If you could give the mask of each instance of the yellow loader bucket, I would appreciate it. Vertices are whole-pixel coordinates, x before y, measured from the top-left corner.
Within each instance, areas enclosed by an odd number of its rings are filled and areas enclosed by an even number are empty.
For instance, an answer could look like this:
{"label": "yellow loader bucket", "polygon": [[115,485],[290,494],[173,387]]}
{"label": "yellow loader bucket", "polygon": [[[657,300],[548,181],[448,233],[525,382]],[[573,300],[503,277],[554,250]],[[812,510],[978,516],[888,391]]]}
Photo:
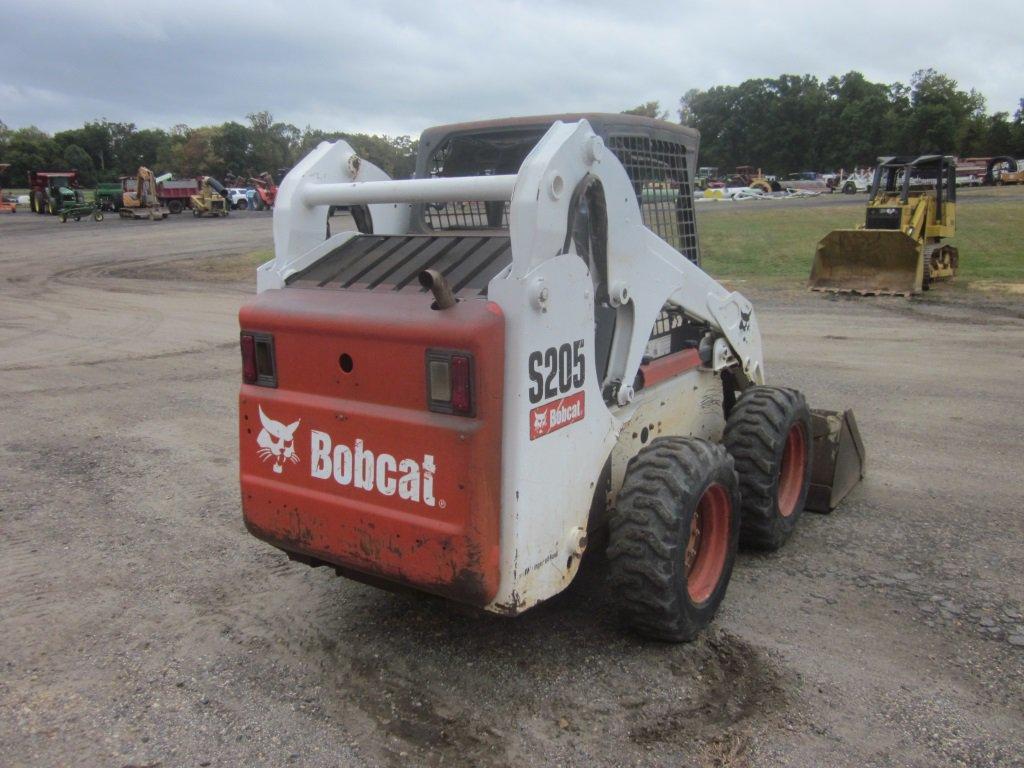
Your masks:
{"label": "yellow loader bucket", "polygon": [[811,272],[809,285],[812,290],[847,292],[863,294],[889,294],[908,295],[922,291],[924,263],[918,241],[898,230],[857,230],[833,230],[818,243]]}

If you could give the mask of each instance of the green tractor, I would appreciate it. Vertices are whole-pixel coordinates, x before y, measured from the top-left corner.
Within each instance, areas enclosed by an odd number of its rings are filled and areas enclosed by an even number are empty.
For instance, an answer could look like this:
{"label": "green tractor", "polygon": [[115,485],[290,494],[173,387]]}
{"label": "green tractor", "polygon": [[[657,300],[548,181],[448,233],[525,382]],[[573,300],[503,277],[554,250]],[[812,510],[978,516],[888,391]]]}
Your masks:
{"label": "green tractor", "polygon": [[66,208],[77,207],[85,204],[84,192],[79,188],[78,175],[76,171],[56,172],[45,172],[32,171],[28,173],[30,205],[32,211],[39,214],[57,215]]}

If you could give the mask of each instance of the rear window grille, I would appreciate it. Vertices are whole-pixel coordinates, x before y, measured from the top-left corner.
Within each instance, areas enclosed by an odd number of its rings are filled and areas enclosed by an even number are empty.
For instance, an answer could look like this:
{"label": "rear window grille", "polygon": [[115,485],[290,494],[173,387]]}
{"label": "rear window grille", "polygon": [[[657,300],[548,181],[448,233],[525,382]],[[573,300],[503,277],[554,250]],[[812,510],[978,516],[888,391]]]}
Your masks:
{"label": "rear window grille", "polygon": [[685,146],[679,143],[653,139],[646,136],[621,135],[610,137],[607,144],[625,168],[641,208],[645,225],[691,261],[698,262],[697,239],[690,178],[687,166]]}
{"label": "rear window grille", "polygon": [[[685,145],[640,135],[615,135],[608,138],[607,145],[623,165],[631,182],[647,226],[669,244],[693,262],[699,262],[691,182],[688,171]],[[431,156],[427,169],[431,177],[474,174],[513,173],[528,151],[541,136],[543,132],[534,132],[487,138],[465,137],[444,141]],[[422,205],[423,223],[428,231],[507,230],[509,206],[507,202],[465,201]]]}
{"label": "rear window grille", "polygon": [[465,201],[431,204],[424,205],[424,222],[431,230],[461,230],[508,229],[508,215],[509,205],[508,201]]}
{"label": "rear window grille", "polygon": [[[428,170],[431,177],[466,175],[488,175],[512,172],[541,135],[534,131],[523,137],[513,132],[504,136],[480,137],[454,137],[443,142],[431,156]],[[508,201],[461,201],[455,202],[428,204],[423,206],[423,222],[431,231],[472,230],[508,230]]]}

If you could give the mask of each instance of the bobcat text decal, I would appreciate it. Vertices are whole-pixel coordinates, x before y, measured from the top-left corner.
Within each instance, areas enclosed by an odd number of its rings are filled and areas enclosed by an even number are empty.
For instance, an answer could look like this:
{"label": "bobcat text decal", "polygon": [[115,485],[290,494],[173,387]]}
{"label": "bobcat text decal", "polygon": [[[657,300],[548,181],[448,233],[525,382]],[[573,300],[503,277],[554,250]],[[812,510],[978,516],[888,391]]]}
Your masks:
{"label": "bobcat text decal", "polygon": [[543,400],[563,395],[558,399],[532,408],[530,412],[530,439],[534,440],[583,419],[585,415],[585,392],[568,393],[583,388],[586,374],[586,360],[584,350],[584,341],[581,339],[542,351],[533,351],[528,358],[528,369],[530,380],[529,398],[531,403],[538,403]]}
{"label": "bobcat text decal", "polygon": [[585,392],[581,391],[574,394],[546,404],[533,408],[530,413],[530,439],[534,440],[583,419],[585,415]]}
{"label": "bobcat text decal", "polygon": [[385,496],[395,496],[413,502],[421,502],[431,507],[438,506],[444,507],[444,501],[436,502],[434,495],[434,473],[436,469],[434,455],[425,454],[421,461],[410,458],[397,459],[389,453],[375,453],[367,448],[362,439],[355,439],[351,447],[341,443],[334,445],[331,436],[322,431],[311,430],[311,477],[322,479],[332,478],[341,486],[351,486],[366,491],[374,491]]}

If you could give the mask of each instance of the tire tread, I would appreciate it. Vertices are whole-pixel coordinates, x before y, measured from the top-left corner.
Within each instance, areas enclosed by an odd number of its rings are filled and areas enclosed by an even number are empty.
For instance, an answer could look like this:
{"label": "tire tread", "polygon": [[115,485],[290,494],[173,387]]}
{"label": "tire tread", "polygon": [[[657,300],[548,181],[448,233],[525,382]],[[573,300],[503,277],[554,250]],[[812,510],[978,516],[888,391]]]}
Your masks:
{"label": "tire tread", "polygon": [[724,444],[734,459],[739,481],[741,500],[740,542],[742,546],[769,551],[775,550],[783,545],[791,533],[802,506],[802,498],[791,518],[784,522],[777,510],[776,490],[776,458],[794,420],[800,418],[806,422],[808,444],[811,440],[809,411],[803,394],[794,389],[769,386],[756,386],[748,389],[739,397],[727,421]]}
{"label": "tire tread", "polygon": [[695,622],[676,581],[675,564],[684,558],[687,541],[681,535],[679,509],[695,507],[710,478],[723,471],[732,482],[729,489],[735,507],[737,501],[735,464],[724,446],[693,438],[663,437],[655,440],[630,460],[623,485],[609,520],[610,535],[607,553],[612,585],[623,613],[634,630],[649,637],[677,642],[692,639],[704,626]]}

